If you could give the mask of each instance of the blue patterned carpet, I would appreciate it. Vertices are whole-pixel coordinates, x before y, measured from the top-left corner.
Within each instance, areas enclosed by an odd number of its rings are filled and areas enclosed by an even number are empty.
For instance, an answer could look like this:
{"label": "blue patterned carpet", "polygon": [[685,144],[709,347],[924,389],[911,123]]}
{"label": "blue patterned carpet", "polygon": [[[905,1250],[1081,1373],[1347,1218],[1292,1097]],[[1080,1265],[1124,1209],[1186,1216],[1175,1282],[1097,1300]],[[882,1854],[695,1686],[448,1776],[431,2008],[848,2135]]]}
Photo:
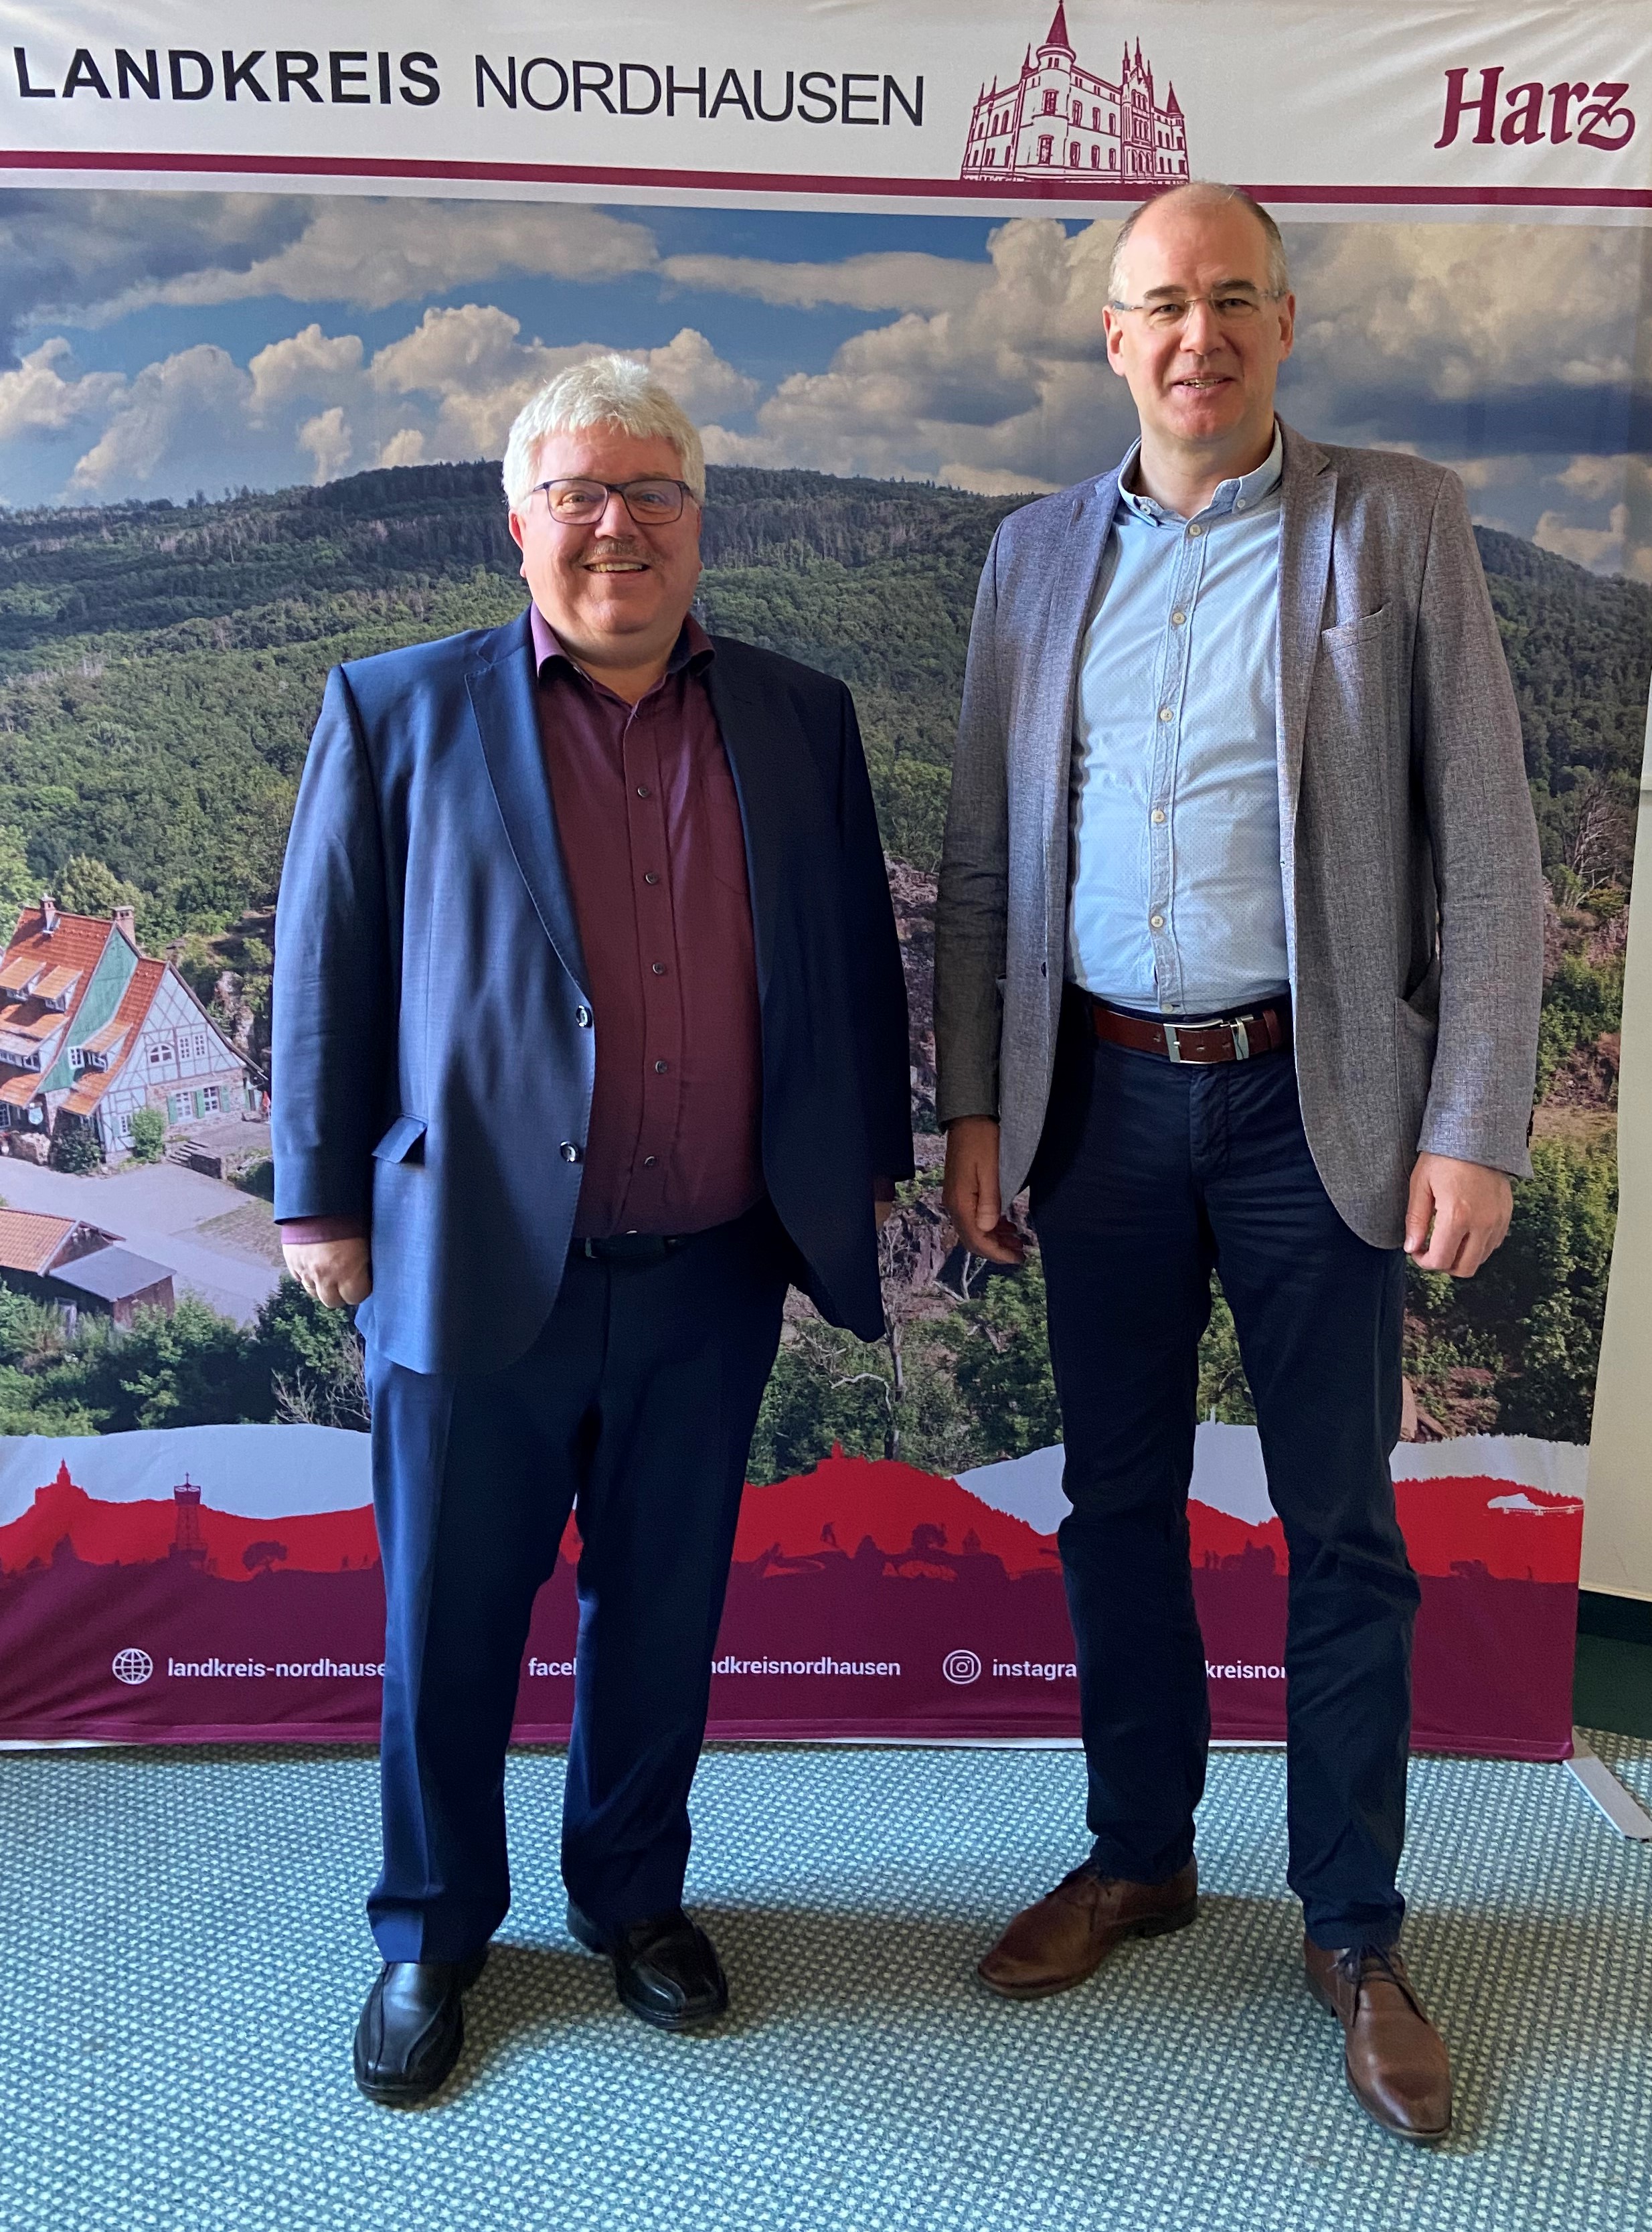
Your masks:
{"label": "blue patterned carpet", "polygon": [[[1414,1768],[1409,1950],[1458,2060],[1460,2131],[1438,2153],[1412,2152],[1367,2125],[1343,2087],[1338,2030],[1300,1987],[1296,1915],[1283,1890],[1282,1760],[1267,1753],[1219,1755],[1200,1833],[1207,1902],[1197,1929],[1119,1954],[1088,1986],[1040,2006],[1004,2005],[973,1985],[969,1963],[1007,1914],[1079,1856],[1079,1763],[1072,1753],[744,1749],[708,1755],[698,1787],[693,1897],[726,1956],[735,2006],[720,2032],[683,2041],[652,2034],[617,2008],[607,1971],[566,1938],[554,1860],[563,1761],[552,1753],[515,1758],[509,1781],[519,1901],[470,2007],[470,2044],[452,2091],[421,2112],[374,2110],[351,2084],[350,2030],[376,1966],[359,1907],[374,1860],[374,1762],[362,1753],[222,1751],[0,1755],[0,2226],[9,2232],[1616,2232],[1652,2222],[1652,1850],[1621,1841],[1560,1768],[1424,1759]],[[1601,1735],[1600,1755],[1652,1801],[1652,1743]]]}

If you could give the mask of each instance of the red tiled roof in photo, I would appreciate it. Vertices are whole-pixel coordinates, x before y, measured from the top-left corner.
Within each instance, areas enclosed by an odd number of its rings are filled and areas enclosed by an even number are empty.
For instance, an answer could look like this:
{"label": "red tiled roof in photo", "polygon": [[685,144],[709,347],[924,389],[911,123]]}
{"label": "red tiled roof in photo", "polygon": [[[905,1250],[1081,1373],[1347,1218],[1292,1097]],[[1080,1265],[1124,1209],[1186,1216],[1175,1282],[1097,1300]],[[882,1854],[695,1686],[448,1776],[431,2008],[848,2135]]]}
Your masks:
{"label": "red tiled roof in photo", "polygon": [[76,1229],[77,1219],[7,1208],[0,1208],[0,1268],[38,1274],[44,1272],[65,1241]]}
{"label": "red tiled roof in photo", "polygon": [[79,980],[84,971],[68,966],[53,966],[33,985],[30,996],[44,1002],[62,998]]}
{"label": "red tiled roof in photo", "polygon": [[[60,913],[51,933],[46,931],[42,910],[37,905],[22,912],[0,971],[0,1060],[6,1059],[3,1041],[9,1034],[25,1042],[40,1041],[70,1026],[113,929],[108,919]],[[39,1088],[39,1076],[9,1079],[0,1088],[0,1102],[23,1106]],[[46,987],[54,988],[55,996],[68,996],[62,1012],[40,1006],[36,996],[19,997],[23,987],[36,979],[36,994]]]}
{"label": "red tiled roof in photo", "polygon": [[[113,1018],[86,1042],[94,1051],[105,1052],[128,1034],[134,1035],[141,1028],[156,994],[166,977],[166,963],[139,957]],[[83,1071],[63,1106],[68,1113],[81,1117],[90,1114],[120,1073],[119,1065],[104,1071]],[[4,1088],[0,1088],[0,1100],[4,1098]]]}
{"label": "red tiled roof in photo", "polygon": [[35,1041],[47,1037],[63,1028],[65,1018],[62,1012],[45,1008],[31,998],[0,1010],[0,1038],[9,1034]]}

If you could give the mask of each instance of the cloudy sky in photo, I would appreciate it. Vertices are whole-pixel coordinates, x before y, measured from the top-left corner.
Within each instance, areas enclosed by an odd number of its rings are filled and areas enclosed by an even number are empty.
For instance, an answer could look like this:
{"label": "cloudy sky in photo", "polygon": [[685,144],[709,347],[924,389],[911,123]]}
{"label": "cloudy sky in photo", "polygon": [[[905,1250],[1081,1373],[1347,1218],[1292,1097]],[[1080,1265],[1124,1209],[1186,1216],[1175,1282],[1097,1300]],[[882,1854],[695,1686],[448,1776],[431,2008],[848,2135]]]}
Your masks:
{"label": "cloudy sky in photo", "polygon": [[[497,456],[519,403],[551,371],[600,347],[646,356],[703,426],[712,460],[930,478],[990,493],[1056,487],[1113,464],[1134,431],[1126,393],[1103,361],[1099,312],[1115,217],[1091,223],[625,208],[483,201],[49,191],[0,195],[0,503],[86,503],[325,480],[375,465]],[[1323,439],[1415,448],[1464,472],[1478,517],[1598,569],[1652,578],[1652,232],[1626,227],[1338,224],[1288,227],[1300,337],[1281,391],[1284,415]]]}

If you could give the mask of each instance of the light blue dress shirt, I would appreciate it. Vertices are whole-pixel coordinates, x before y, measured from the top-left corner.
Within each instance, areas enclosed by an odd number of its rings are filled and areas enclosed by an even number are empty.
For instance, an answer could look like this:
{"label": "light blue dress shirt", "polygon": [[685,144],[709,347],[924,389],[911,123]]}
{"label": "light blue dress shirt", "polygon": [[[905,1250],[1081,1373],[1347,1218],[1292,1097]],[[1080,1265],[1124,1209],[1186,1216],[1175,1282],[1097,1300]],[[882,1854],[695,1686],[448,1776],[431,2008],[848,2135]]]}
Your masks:
{"label": "light blue dress shirt", "polygon": [[1078,678],[1071,773],[1072,878],[1068,934],[1070,976],[1095,996],[1124,1006],[1191,1016],[1237,1009],[1288,987],[1276,755],[1276,652],[1282,438],[1277,430],[1270,456],[1250,475],[1221,483],[1210,503],[1190,522],[1126,489],[1140,444],[1124,460],[1117,514],[1103,557]]}

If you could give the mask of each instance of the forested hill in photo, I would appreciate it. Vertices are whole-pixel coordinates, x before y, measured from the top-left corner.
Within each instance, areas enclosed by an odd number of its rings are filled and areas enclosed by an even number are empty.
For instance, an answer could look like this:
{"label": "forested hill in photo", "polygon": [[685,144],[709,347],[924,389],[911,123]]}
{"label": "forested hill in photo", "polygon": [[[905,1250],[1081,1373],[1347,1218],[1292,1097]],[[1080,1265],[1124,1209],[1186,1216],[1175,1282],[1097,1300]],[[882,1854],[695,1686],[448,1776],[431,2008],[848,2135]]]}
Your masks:
{"label": "forested hill in photo", "polygon": [[[69,863],[94,862],[137,891],[151,939],[219,932],[273,897],[288,812],[326,669],[337,659],[510,615],[522,598],[494,465],[483,464],[370,471],[325,485],[175,506],[166,503],[0,514],[0,886],[61,880]],[[705,530],[704,608],[711,625],[841,674],[856,690],[891,853],[928,871],[938,854],[953,728],[976,576],[993,529],[1016,503],[923,483],[832,478],[817,473],[712,468]],[[1480,538],[1514,676],[1549,864],[1592,883],[1627,873],[1627,820],[1642,748],[1652,629],[1652,589],[1591,574],[1512,536],[1483,530]]]}
{"label": "forested hill in photo", "polygon": [[[327,670],[338,660],[511,617],[524,598],[493,464],[377,470],[318,486],[207,500],[0,513],[0,937],[42,887],[74,912],[132,904],[145,950],[168,952],[208,1004],[230,1002],[260,1060],[266,1044],[269,919],[291,809]],[[1552,899],[1533,1181],[1520,1190],[1511,1241],[1472,1286],[1411,1274],[1406,1361],[1417,1432],[1502,1431],[1586,1438],[1616,1205],[1615,1104],[1624,932],[1652,647],[1652,587],[1593,574],[1505,533],[1479,535],[1518,698]],[[910,966],[918,1128],[933,1129],[928,922],[975,587],[992,530],[1018,503],[924,483],[714,467],[705,522],[703,607],[708,624],[843,676],[859,705]],[[760,1423],[754,1478],[800,1471],[831,1449],[900,1456],[941,1474],[1052,1443],[1059,1432],[1044,1346],[1037,1255],[1020,1278],[988,1280],[948,1252],[932,1141],[885,1236],[892,1335],[872,1352],[813,1320],[794,1321]],[[74,1361],[0,1322],[0,1367],[14,1432],[43,1404],[87,1403]],[[168,1402],[166,1423],[270,1414],[269,1372],[248,1350],[249,1395],[226,1364]],[[1220,1303],[1202,1355],[1201,1409],[1230,1419],[1251,1415],[1230,1322]],[[84,1411],[92,1431],[124,1418],[113,1397]]]}

